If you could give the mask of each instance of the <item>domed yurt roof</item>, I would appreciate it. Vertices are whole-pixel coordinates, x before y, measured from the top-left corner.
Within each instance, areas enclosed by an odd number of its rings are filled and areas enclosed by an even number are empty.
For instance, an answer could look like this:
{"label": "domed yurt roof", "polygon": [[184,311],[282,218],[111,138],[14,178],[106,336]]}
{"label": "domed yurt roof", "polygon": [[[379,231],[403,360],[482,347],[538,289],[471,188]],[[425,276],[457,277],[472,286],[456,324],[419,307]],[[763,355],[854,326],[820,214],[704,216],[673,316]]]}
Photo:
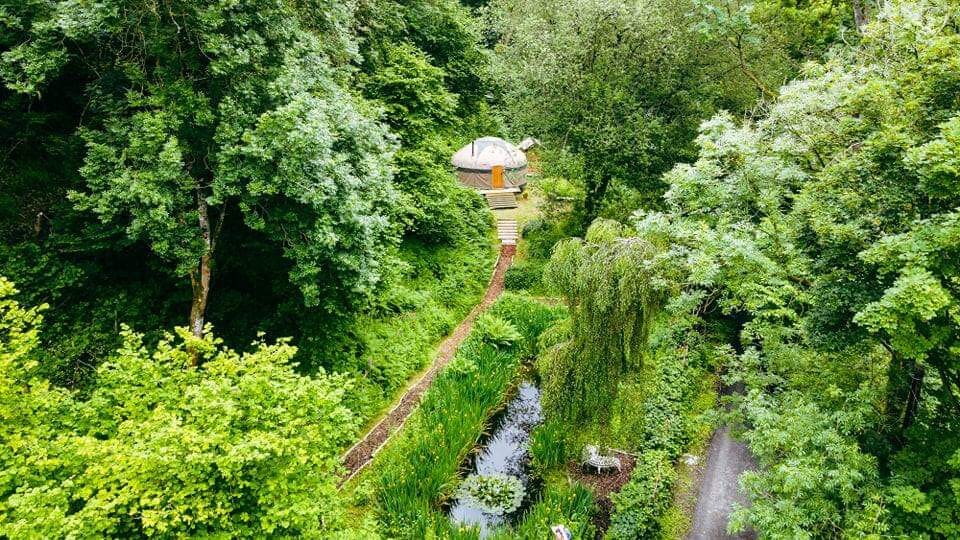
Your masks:
{"label": "domed yurt roof", "polygon": [[455,153],[451,161],[456,168],[464,170],[489,171],[495,166],[502,166],[506,169],[519,169],[527,166],[527,159],[524,153],[516,147],[502,139],[497,137],[482,137],[468,144]]}

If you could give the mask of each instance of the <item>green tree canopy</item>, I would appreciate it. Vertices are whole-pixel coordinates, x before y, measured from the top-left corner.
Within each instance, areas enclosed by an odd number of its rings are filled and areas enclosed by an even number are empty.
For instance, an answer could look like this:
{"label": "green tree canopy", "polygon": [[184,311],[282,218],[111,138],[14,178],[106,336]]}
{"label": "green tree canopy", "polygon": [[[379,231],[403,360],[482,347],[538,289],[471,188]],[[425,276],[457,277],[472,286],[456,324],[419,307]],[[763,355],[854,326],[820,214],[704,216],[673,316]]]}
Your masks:
{"label": "green tree canopy", "polygon": [[193,288],[192,332],[201,334],[214,265],[213,258],[225,218],[239,220],[277,242],[294,264],[289,278],[301,288],[307,305],[321,304],[330,311],[348,308],[371,293],[380,279],[382,258],[393,233],[387,220],[395,198],[390,181],[389,161],[394,144],[384,128],[371,119],[371,108],[346,89],[357,47],[350,30],[354,15],[351,5],[335,1],[315,1],[306,6],[293,2],[252,1],[211,3],[186,0],[168,3],[161,10],[149,3],[112,1],[93,3],[23,3],[6,11],[19,42],[4,53],[1,73],[8,88],[39,96],[66,66],[81,66],[89,116],[82,133],[88,147],[82,173],[87,187],[70,194],[78,208],[92,212],[130,238],[144,241],[181,276],[189,277]]}
{"label": "green tree canopy", "polygon": [[[164,338],[152,351],[143,346],[141,337],[125,329],[123,346],[99,368],[97,388],[87,397],[54,387],[38,375],[35,354],[41,321],[38,309],[25,309],[12,299],[13,285],[0,277],[0,534],[10,537],[101,537],[219,535],[250,537],[280,535],[313,536],[338,523],[342,510],[335,490],[340,450],[357,426],[350,412],[340,404],[346,381],[340,376],[298,376],[289,362],[296,349],[283,341],[274,344],[256,343],[252,352],[240,354],[224,347],[209,334],[198,339],[185,329]],[[201,368],[188,367],[194,351],[203,356]]]}
{"label": "green tree canopy", "polygon": [[641,234],[664,236],[674,252],[688,261],[689,281],[714,292],[722,309],[746,320],[740,340],[743,352],[731,370],[731,379],[745,381],[749,391],[740,411],[749,427],[744,434],[762,467],[742,479],[753,505],[738,512],[735,522],[772,536],[801,537],[873,534],[955,536],[959,510],[954,494],[960,437],[955,420],[960,404],[957,301],[957,113],[960,109],[958,10],[950,1],[894,2],[878,12],[856,43],[821,64],[807,66],[802,77],[782,87],[760,119],[739,123],[725,113],[701,125],[699,158],[666,174],[668,213],[641,212],[636,222]]}
{"label": "green tree canopy", "polygon": [[665,255],[664,248],[647,238],[629,234],[625,227],[613,221],[597,220],[591,226],[584,239],[567,239],[558,243],[545,270],[545,279],[549,286],[563,295],[570,309],[569,339],[552,348],[542,361],[544,377],[544,406],[547,411],[577,422],[589,420],[606,410],[615,395],[620,378],[629,371],[638,369],[646,350],[647,339],[652,321],[676,287],[677,269],[674,260]]}

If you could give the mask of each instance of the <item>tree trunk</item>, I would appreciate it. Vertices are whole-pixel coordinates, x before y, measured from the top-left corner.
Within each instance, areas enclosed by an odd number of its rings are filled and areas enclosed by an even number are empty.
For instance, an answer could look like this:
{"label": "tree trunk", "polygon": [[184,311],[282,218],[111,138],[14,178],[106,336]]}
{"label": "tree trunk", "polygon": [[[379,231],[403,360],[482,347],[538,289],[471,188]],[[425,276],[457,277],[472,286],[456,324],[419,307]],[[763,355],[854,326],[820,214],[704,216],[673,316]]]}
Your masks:
{"label": "tree trunk", "polygon": [[908,375],[910,377],[908,394],[901,428],[901,432],[905,432],[912,424],[915,419],[921,396],[923,380],[925,375],[925,370],[923,366],[911,360]]}
{"label": "tree trunk", "polygon": [[775,100],[777,96],[760,78],[749,66],[746,60],[742,38],[738,36],[737,40],[728,40],[731,46],[737,54],[738,65],[741,71],[757,88],[763,97],[771,100]]}
{"label": "tree trunk", "polygon": [[870,22],[864,5],[863,4],[863,0],[851,0],[852,4],[855,25],[858,31],[862,33],[864,26]]}
{"label": "tree trunk", "polygon": [[609,179],[603,176],[592,178],[588,178],[586,184],[586,194],[584,203],[585,219],[584,227],[589,227],[599,212],[601,203],[609,184]]}
{"label": "tree trunk", "polygon": [[915,361],[902,358],[891,350],[892,355],[888,371],[887,394],[886,398],[887,410],[888,440],[894,448],[902,448],[905,440],[904,436],[907,429],[914,423],[921,398],[923,381],[925,373],[924,367]]}
{"label": "tree trunk", "polygon": [[211,267],[211,257],[209,253],[205,253],[201,258],[197,268],[191,275],[191,281],[193,297],[190,314],[190,328],[194,336],[201,337],[203,332],[206,307],[210,289],[210,280],[212,272]]}
{"label": "tree trunk", "polygon": [[[224,215],[222,212],[216,231],[212,231],[210,225],[208,206],[202,195],[198,194],[198,210],[200,230],[204,245],[204,249],[197,266],[190,274],[192,290],[192,299],[189,323],[192,334],[197,337],[202,337],[205,320],[205,313],[210,290],[210,285],[212,274],[212,258],[216,239],[221,229]],[[191,365],[198,365],[198,355],[195,351],[191,351]]]}

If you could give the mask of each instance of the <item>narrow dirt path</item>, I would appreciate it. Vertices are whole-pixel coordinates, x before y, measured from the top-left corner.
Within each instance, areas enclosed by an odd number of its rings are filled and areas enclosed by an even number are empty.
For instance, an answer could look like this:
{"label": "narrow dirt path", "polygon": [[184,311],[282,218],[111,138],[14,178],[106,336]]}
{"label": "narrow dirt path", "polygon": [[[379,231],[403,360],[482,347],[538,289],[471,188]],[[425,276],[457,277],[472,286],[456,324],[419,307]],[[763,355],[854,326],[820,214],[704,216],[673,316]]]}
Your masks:
{"label": "narrow dirt path", "polygon": [[[756,534],[750,531],[735,535],[727,534],[727,527],[733,503],[747,505],[748,501],[739,490],[738,477],[745,471],[755,469],[756,463],[748,447],[731,436],[729,425],[723,425],[715,431],[710,442],[706,463],[693,516],[691,531],[687,536],[687,540],[739,539],[756,539]],[[742,387],[726,388],[722,393],[743,392]]]}
{"label": "narrow dirt path", "polygon": [[483,299],[442,343],[431,367],[400,399],[396,404],[362,439],[346,452],[342,459],[342,463],[346,471],[340,482],[341,486],[352,478],[370,462],[376,454],[396,431],[400,428],[415,409],[425,391],[428,389],[439,372],[453,357],[460,344],[469,334],[478,315],[488,308],[503,292],[504,276],[511,263],[516,250],[516,245],[502,245],[494,271]]}

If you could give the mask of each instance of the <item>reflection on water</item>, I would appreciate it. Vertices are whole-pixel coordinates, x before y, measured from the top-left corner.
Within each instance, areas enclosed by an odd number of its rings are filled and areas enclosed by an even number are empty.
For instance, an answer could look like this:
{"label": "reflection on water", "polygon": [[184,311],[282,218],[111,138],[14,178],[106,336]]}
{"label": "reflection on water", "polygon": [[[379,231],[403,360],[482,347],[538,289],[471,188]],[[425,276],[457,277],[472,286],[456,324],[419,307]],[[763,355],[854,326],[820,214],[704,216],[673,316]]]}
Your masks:
{"label": "reflection on water", "polygon": [[[527,499],[529,499],[530,478],[527,470],[530,433],[535,426],[542,422],[542,415],[539,389],[530,382],[523,382],[487,441],[483,449],[477,455],[470,473],[487,474],[498,473],[512,475],[519,478],[528,492]],[[486,513],[458,499],[451,505],[450,516],[455,523],[470,526],[480,526],[481,538],[498,526],[508,522],[523,510],[523,506],[512,514],[504,516],[499,516]]]}

